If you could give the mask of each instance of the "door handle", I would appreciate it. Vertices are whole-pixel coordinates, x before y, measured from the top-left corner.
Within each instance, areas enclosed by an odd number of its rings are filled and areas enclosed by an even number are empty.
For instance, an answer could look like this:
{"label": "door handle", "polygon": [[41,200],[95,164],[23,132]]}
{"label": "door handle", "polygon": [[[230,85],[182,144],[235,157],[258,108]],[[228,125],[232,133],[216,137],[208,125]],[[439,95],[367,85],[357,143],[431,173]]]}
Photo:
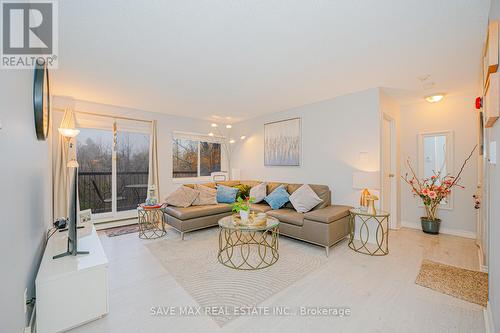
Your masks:
{"label": "door handle", "polygon": [[395,177],[395,174],[390,173],[388,176],[391,178]]}

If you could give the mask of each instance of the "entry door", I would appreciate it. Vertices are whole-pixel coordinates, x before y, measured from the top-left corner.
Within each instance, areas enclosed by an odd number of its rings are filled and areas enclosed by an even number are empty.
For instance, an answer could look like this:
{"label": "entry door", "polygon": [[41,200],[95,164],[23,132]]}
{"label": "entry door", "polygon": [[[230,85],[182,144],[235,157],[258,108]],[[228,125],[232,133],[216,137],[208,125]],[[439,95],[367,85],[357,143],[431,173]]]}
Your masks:
{"label": "entry door", "polygon": [[391,214],[390,221],[390,228],[394,229],[398,227],[397,218],[397,187],[396,170],[397,166],[396,147],[395,122],[393,119],[386,115],[384,115],[382,129],[382,171],[381,173],[382,179],[381,183],[382,187],[382,209],[390,213]]}

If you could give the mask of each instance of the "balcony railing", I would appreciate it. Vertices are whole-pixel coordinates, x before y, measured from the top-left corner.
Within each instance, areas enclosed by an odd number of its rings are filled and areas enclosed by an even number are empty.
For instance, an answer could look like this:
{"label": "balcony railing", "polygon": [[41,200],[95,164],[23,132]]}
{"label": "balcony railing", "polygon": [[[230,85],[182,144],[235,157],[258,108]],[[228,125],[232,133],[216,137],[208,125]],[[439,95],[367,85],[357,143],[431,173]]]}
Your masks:
{"label": "balcony railing", "polygon": [[[94,214],[100,213],[111,212],[112,208],[112,172],[78,172],[78,178],[80,210],[91,209]],[[137,205],[144,202],[147,196],[148,171],[142,172],[117,172],[117,211],[123,211],[136,209]]]}

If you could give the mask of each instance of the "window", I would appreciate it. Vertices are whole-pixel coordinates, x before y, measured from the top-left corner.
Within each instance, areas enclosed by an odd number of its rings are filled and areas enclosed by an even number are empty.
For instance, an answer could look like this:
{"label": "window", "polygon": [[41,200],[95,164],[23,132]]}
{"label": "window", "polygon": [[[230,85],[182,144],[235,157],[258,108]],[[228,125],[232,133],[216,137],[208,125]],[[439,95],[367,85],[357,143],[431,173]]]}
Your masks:
{"label": "window", "polygon": [[205,177],[209,177],[212,172],[217,172],[221,171],[222,157],[221,144],[216,142],[211,142],[207,139],[201,138],[181,136],[174,136],[172,145],[173,173],[173,178],[184,178]]}

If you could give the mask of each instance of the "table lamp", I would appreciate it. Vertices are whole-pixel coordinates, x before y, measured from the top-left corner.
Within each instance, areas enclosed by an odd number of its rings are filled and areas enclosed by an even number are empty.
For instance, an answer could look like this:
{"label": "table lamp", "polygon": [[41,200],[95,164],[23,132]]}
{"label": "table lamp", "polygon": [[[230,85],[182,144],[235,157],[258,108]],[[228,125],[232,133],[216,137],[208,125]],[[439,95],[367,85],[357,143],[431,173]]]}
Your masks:
{"label": "table lamp", "polygon": [[360,207],[366,209],[368,206],[368,199],[372,196],[368,189],[376,190],[380,188],[380,178],[379,171],[367,172],[369,171],[358,171],[353,173],[353,188],[356,189],[362,190],[360,201]]}

